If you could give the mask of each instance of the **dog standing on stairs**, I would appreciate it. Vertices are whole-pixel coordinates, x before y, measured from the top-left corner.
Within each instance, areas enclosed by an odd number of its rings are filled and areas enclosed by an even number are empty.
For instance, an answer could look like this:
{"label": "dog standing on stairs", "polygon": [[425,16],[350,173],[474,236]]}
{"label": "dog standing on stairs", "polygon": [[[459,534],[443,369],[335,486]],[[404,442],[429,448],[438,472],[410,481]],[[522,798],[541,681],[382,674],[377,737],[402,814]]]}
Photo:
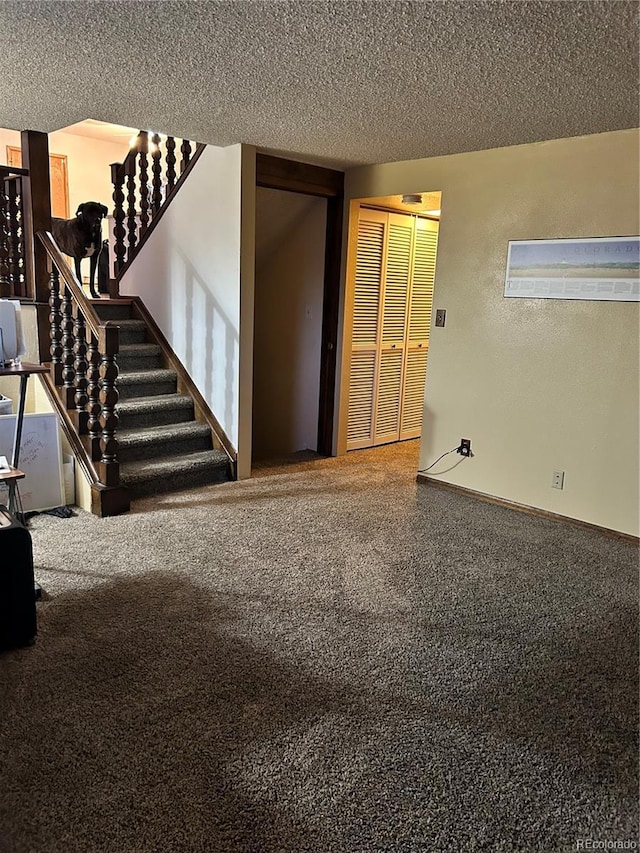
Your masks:
{"label": "dog standing on stairs", "polygon": [[80,267],[81,259],[90,257],[90,293],[92,298],[101,298],[95,287],[95,275],[99,256],[103,246],[102,227],[102,219],[108,215],[108,207],[94,201],[89,201],[79,205],[74,219],[68,219],[52,218],[52,235],[60,250],[74,259],[75,271],[78,282],[82,285]]}

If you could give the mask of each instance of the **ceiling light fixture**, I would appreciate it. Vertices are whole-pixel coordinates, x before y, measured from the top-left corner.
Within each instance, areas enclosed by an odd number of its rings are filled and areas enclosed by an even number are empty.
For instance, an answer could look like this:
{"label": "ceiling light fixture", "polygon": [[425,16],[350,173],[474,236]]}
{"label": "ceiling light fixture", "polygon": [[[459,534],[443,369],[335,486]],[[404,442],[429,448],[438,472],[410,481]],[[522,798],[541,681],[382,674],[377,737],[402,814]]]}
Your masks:
{"label": "ceiling light fixture", "polygon": [[402,203],[411,205],[422,204],[422,194],[406,194],[402,196]]}

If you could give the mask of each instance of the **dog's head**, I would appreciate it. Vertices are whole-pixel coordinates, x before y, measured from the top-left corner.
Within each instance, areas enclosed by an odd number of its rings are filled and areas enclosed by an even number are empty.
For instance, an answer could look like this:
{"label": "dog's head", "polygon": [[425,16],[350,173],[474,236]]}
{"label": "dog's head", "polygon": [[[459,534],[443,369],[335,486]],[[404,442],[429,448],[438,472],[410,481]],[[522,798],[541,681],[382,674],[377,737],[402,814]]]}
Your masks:
{"label": "dog's head", "polygon": [[76,217],[82,225],[90,230],[100,230],[102,219],[108,215],[108,208],[104,205],[94,201],[91,201],[80,204],[76,212]]}

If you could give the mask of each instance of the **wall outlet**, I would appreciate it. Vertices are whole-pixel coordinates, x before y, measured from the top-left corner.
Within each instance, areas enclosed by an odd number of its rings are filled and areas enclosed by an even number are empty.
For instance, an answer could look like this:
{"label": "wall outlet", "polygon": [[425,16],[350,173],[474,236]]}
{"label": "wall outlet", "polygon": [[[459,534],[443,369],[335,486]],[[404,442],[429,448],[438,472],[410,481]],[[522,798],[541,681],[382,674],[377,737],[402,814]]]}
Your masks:
{"label": "wall outlet", "polygon": [[564,479],[564,471],[554,471],[552,479],[552,487],[558,489],[563,489]]}
{"label": "wall outlet", "polygon": [[446,309],[437,309],[435,316],[435,327],[444,327],[446,320]]}
{"label": "wall outlet", "polygon": [[459,447],[457,448],[457,452],[463,456],[467,457],[471,457],[471,440],[469,439],[461,438]]}

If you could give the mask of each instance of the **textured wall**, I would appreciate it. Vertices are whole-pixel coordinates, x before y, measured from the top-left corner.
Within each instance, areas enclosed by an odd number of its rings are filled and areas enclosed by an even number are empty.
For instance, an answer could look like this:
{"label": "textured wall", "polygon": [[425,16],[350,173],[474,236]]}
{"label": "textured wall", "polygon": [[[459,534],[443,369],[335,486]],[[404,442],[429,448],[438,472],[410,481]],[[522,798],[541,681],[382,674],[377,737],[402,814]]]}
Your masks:
{"label": "textured wall", "polygon": [[[476,456],[441,475],[438,479],[638,536],[638,303],[505,299],[503,293],[508,240],[639,234],[638,131],[631,130],[466,154],[360,168],[347,172],[347,199],[410,192],[441,190],[443,194],[434,307],[447,309],[447,327],[432,329],[426,385],[420,468],[468,436]],[[564,490],[551,489],[552,471],[566,471]],[[343,448],[347,413],[341,405],[339,449]],[[440,464],[433,471],[451,467]]]}

